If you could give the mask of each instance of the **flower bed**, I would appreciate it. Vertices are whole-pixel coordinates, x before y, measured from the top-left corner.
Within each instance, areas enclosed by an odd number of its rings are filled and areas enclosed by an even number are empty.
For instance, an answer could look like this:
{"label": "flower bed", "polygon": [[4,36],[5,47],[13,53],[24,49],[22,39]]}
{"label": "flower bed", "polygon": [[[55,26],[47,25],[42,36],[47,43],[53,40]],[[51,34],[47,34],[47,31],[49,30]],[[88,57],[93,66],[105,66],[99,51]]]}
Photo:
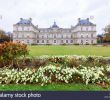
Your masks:
{"label": "flower bed", "polygon": [[[110,57],[105,57],[87,56],[89,57],[81,56],[41,56],[43,57],[29,58],[25,58],[25,60],[23,59],[24,60],[23,63],[26,67],[22,67],[23,66],[21,62],[21,67],[15,68],[11,67],[6,67],[0,68],[0,84],[42,84],[40,85],[55,83],[82,83],[87,84],[92,83],[99,84],[104,83],[109,84],[110,82]],[[18,60],[21,60],[22,62],[22,58]]]}
{"label": "flower bed", "polygon": [[86,84],[93,83],[108,83],[110,82],[110,78],[109,77],[106,73],[110,73],[110,66],[106,66],[105,68],[101,67],[88,67],[80,66],[80,68],[71,68],[65,67],[67,68],[52,66],[54,65],[48,65],[50,66],[41,67],[38,69],[36,69],[38,70],[29,68],[23,69],[10,69],[4,68],[0,69],[0,83],[3,84],[42,84],[40,85],[49,84],[53,82],[56,83],[82,83]]}

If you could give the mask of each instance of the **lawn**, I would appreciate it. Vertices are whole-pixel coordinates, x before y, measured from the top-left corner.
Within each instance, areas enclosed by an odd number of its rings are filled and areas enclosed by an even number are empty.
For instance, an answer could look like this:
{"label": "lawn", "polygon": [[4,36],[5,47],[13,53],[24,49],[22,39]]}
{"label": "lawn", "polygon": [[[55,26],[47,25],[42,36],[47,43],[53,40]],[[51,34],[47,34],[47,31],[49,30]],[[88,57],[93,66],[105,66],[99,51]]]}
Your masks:
{"label": "lawn", "polygon": [[106,88],[104,88],[98,85],[94,84],[90,85],[92,84],[84,85],[86,84],[53,84],[55,83],[44,86],[36,85],[37,84],[33,85],[25,85],[21,84],[17,85],[0,85],[0,91],[17,91],[15,90],[19,91],[17,90],[23,91],[27,90],[30,91],[28,90],[35,91],[108,91],[109,90],[110,92],[110,86]]}
{"label": "lawn", "polygon": [[68,46],[29,46],[29,50],[31,50],[29,52],[30,56],[34,56],[49,55],[87,55],[85,56],[89,55],[104,56],[110,56],[110,46],[76,46],[70,45]]}
{"label": "lawn", "polygon": [[[109,56],[110,58],[110,46],[76,46],[72,45],[66,46],[47,46],[47,45],[45,46],[41,45],[43,46],[39,46],[35,45],[37,46],[28,46],[29,50],[29,56],[33,56],[35,57],[37,56],[48,55],[52,56],[50,55],[85,55],[85,56],[89,55],[104,56]],[[104,88],[96,84],[87,84],[89,85],[81,84],[59,84],[59,83],[57,84],[53,83],[48,85],[43,86],[34,84],[35,85],[31,84],[24,85],[22,84],[16,84],[0,85],[0,91],[5,91],[9,90],[13,91],[18,90],[33,90],[38,91],[36,90],[41,91],[110,91],[110,86],[109,86],[106,88]]]}

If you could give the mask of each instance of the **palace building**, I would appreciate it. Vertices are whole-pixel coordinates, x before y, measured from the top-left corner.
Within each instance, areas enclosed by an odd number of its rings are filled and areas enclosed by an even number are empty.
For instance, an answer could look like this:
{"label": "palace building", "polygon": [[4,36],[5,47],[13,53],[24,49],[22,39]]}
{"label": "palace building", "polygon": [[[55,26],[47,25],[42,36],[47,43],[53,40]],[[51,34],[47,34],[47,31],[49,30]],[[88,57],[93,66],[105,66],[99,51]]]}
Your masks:
{"label": "palace building", "polygon": [[32,18],[26,19],[20,18],[20,21],[17,23],[13,25],[13,41],[20,41],[27,44],[33,44],[44,45],[48,44],[49,46],[49,44],[56,45],[61,45],[66,44],[70,45],[75,44],[95,44],[97,43],[96,36],[97,38],[96,33],[96,24],[94,24],[91,22],[90,22],[89,18],[85,19],[80,19],[79,17],[77,24],[74,26],[69,27],[71,28],[60,28],[56,23],[55,21],[52,26],[48,28],[39,28],[37,24],[37,26],[33,25],[32,20]]}

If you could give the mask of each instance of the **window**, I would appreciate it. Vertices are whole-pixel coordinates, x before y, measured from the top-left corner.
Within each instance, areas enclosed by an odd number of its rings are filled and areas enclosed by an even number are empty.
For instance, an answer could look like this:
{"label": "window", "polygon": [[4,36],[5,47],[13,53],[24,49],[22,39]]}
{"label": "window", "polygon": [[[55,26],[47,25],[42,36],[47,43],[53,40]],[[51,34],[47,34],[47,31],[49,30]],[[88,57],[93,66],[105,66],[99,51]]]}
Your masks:
{"label": "window", "polygon": [[17,37],[15,38],[18,38],[18,34],[14,35]]}
{"label": "window", "polygon": [[16,27],[16,31],[18,31],[18,27]]}
{"label": "window", "polygon": [[24,34],[22,34],[22,38],[24,38]]}
{"label": "window", "polygon": [[22,27],[22,31],[24,31],[24,27]]}
{"label": "window", "polygon": [[27,34],[27,38],[30,38],[29,34],[28,36]]}
{"label": "window", "polygon": [[22,40],[22,43],[24,43],[24,40]]}
{"label": "window", "polygon": [[88,41],[89,40],[86,40],[86,44],[89,44]]}
{"label": "window", "polygon": [[73,43],[73,40],[71,40],[71,43]]}
{"label": "window", "polygon": [[88,28],[86,28],[86,31],[88,31]]}
{"label": "window", "polygon": [[83,35],[81,35],[81,38],[83,38]]}
{"label": "window", "polygon": [[28,30],[29,32],[29,27],[27,28]]}
{"label": "window", "polygon": [[88,38],[88,34],[86,37]]}
{"label": "window", "polygon": [[66,43],[68,43],[68,40],[66,40]]}
{"label": "window", "polygon": [[93,34],[91,34],[92,39],[93,38]]}
{"label": "window", "polygon": [[56,40],[54,40],[54,43],[56,43]]}
{"label": "window", "polygon": [[91,42],[92,45],[94,43],[92,39]]}
{"label": "window", "polygon": [[56,35],[54,35],[54,38],[56,38]]}
{"label": "window", "polygon": [[41,37],[44,38],[44,36]]}
{"label": "window", "polygon": [[81,44],[83,44],[83,40],[81,40]]}
{"label": "window", "polygon": [[47,43],[49,43],[49,40],[47,40]]}
{"label": "window", "polygon": [[42,43],[44,43],[44,40],[42,40]]}
{"label": "window", "polygon": [[94,29],[93,25],[91,28],[92,32]]}
{"label": "window", "polygon": [[66,38],[68,38],[68,35],[66,35]]}
{"label": "window", "polygon": [[27,40],[27,44],[29,44],[29,40]]}
{"label": "window", "polygon": [[37,43],[39,43],[39,40],[37,40]]}
{"label": "window", "polygon": [[61,43],[63,43],[63,40],[61,40]]}
{"label": "window", "polygon": [[82,28],[81,26],[81,30],[82,32]]}
{"label": "window", "polygon": [[39,35],[37,35],[37,38],[39,38]]}

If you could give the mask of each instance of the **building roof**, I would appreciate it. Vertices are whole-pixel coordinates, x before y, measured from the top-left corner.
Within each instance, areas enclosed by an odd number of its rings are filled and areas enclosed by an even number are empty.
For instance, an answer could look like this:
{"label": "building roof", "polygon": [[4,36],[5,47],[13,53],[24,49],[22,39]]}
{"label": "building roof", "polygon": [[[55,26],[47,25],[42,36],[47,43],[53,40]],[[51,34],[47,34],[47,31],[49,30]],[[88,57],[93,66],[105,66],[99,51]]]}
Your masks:
{"label": "building roof", "polygon": [[54,25],[53,23],[52,28],[59,28],[59,27],[54,20]]}
{"label": "building roof", "polygon": [[32,19],[31,18],[27,19],[20,18],[20,21],[16,24],[28,25],[32,24]]}
{"label": "building roof", "polygon": [[80,19],[79,17],[77,25],[96,25],[94,24],[93,23],[89,21],[89,18],[85,19]]}

